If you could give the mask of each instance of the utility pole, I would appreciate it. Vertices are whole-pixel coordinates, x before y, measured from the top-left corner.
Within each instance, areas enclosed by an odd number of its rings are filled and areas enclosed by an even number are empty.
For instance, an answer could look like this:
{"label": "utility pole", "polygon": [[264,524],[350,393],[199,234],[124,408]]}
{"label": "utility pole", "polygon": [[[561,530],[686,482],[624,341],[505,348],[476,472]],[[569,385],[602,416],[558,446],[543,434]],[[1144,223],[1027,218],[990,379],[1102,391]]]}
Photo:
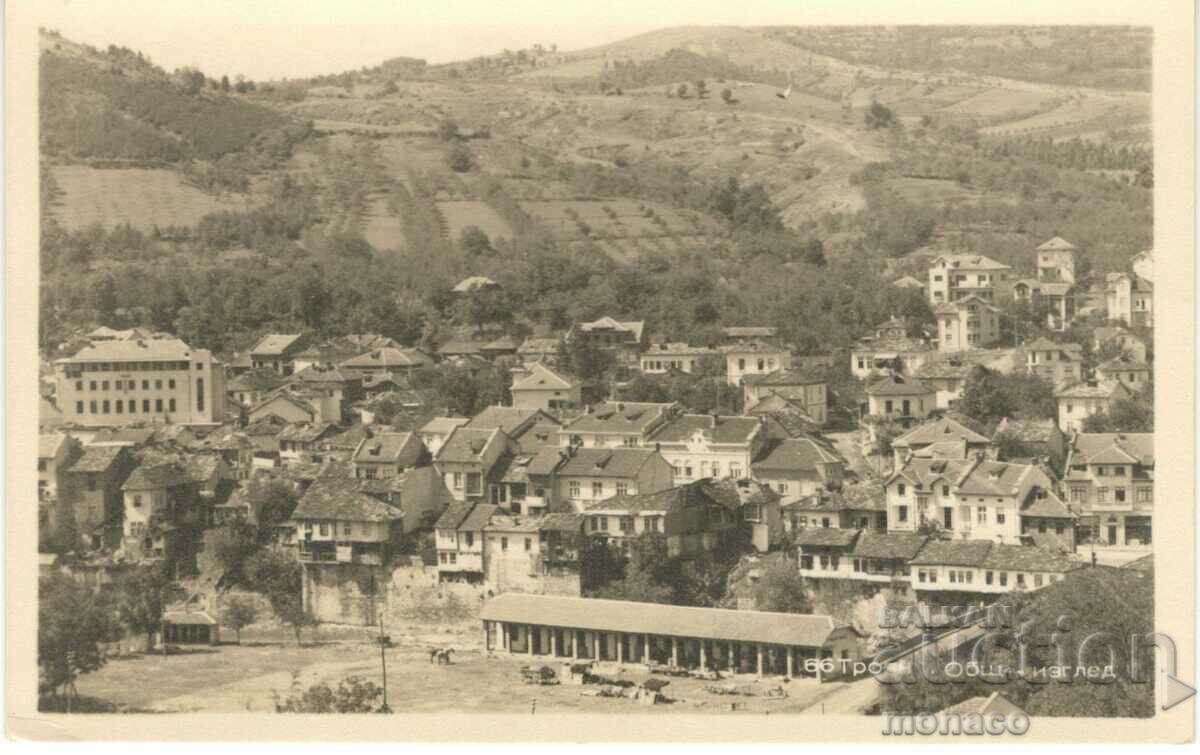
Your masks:
{"label": "utility pole", "polygon": [[[377,622],[379,631],[377,641],[380,648],[382,687],[382,704],[378,713],[392,713],[387,700],[386,648],[390,643],[390,638],[384,634],[383,623],[383,608],[380,604],[377,608]],[[372,592],[377,599],[379,595],[375,575],[371,577]]]}

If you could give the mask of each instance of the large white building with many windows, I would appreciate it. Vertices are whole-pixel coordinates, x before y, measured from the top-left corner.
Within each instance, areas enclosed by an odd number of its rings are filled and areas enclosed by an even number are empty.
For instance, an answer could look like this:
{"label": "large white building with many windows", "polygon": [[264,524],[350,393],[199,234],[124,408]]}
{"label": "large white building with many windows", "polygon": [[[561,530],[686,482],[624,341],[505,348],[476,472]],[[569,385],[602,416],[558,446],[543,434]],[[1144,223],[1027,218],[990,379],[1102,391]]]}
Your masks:
{"label": "large white building with many windows", "polygon": [[73,356],[55,362],[56,394],[64,422],[87,426],[112,426],[146,422],[165,422],[188,425],[218,424],[224,417],[226,396],[223,365],[207,350],[193,349],[177,338],[147,340],[100,341],[83,348]]}

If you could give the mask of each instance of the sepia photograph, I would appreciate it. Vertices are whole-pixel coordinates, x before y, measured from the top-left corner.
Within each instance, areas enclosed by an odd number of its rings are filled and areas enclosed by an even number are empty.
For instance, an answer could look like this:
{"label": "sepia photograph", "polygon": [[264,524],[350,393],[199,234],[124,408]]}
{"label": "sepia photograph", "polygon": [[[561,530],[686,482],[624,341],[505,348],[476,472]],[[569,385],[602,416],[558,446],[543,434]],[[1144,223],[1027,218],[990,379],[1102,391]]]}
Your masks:
{"label": "sepia photograph", "polygon": [[[1067,737],[1191,739],[1194,712],[1193,51],[1190,5],[1156,2],[1140,24],[1095,15],[958,23],[908,10],[902,24],[843,8],[836,23],[779,2],[770,22],[689,11],[598,14],[598,8],[487,10],[481,21],[406,5],[317,3],[244,10],[236,3],[54,3],[25,6],[6,57],[10,82],[26,85],[28,128],[10,126],[9,275],[9,353],[9,506],[9,588],[27,579],[27,600],[9,602],[9,702],[52,727],[17,737],[140,738],[140,714],[225,714],[248,738],[287,737],[289,714],[380,714],[392,738],[611,740],[628,724],[658,741],[690,716],[708,727],[788,740]],[[404,724],[445,716],[467,722],[425,734]],[[327,715],[315,739],[362,735]],[[555,716],[583,716],[588,729],[554,727]]]}

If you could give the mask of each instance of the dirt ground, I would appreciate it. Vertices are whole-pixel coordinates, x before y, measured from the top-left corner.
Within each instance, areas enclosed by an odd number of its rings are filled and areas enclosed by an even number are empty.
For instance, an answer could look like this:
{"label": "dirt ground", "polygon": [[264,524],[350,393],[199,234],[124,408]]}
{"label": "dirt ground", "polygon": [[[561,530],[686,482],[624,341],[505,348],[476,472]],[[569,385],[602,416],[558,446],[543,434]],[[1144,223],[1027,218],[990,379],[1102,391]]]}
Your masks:
{"label": "dirt ground", "polygon": [[[856,683],[770,678],[757,682],[752,675],[734,676],[714,684],[734,684],[754,695],[715,695],[703,689],[715,682],[675,677],[659,677],[671,682],[662,692],[675,702],[649,707],[626,698],[593,697],[584,693],[598,688],[593,685],[525,685],[519,668],[531,662],[527,656],[503,653],[483,654],[479,628],[472,624],[459,627],[413,627],[389,629],[394,646],[386,651],[389,705],[398,713],[440,711],[506,713],[544,712],[653,713],[669,712],[822,713],[853,707],[874,698],[873,689]],[[243,638],[244,644],[199,648],[171,656],[145,655],[111,660],[105,667],[78,680],[79,694],[114,704],[119,710],[178,712],[272,712],[275,693],[286,696],[296,673],[303,687],[321,680],[334,684],[352,674],[380,682],[379,648],[369,643],[366,629],[322,627],[319,641],[298,646],[292,641],[256,642]],[[644,681],[651,676],[642,666],[603,663],[595,671],[610,680]],[[456,649],[450,666],[429,663],[429,648],[450,647]],[[766,697],[767,689],[782,688],[787,697]],[[545,660],[537,656],[532,662],[541,666]],[[546,664],[558,671],[558,663]]]}

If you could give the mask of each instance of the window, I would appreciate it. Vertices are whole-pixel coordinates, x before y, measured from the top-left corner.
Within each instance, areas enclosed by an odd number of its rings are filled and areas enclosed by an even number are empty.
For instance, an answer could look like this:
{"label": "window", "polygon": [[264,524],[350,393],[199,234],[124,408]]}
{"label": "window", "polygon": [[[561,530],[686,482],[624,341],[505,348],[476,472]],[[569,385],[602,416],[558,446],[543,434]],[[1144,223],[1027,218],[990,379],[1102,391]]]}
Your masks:
{"label": "window", "polygon": [[1096,476],[1107,476],[1107,471],[1106,467],[1100,466],[1096,466]]}
{"label": "window", "polygon": [[82,391],[84,383],[80,380],[75,382],[75,389],[78,391]]}
{"label": "window", "polygon": [[1152,488],[1148,487],[1144,487],[1136,489],[1136,500],[1141,503],[1147,503],[1152,502]]}
{"label": "window", "polygon": [[123,413],[123,404],[122,400],[118,399],[115,402],[115,410],[117,414]]}
{"label": "window", "polygon": [[162,389],[162,381],[161,379],[157,379],[156,381],[155,379],[155,389]]}
{"label": "window", "polygon": [[1072,502],[1079,502],[1081,503],[1086,501],[1087,493],[1086,487],[1078,486],[1072,486],[1070,493]]}
{"label": "window", "polygon": [[127,402],[128,408],[128,412],[132,414],[137,412],[137,401],[134,399],[128,399]]}
{"label": "window", "polygon": [[474,532],[468,532],[464,534],[464,538],[466,547],[472,547],[474,542]]}
{"label": "window", "polygon": [[176,399],[171,397],[168,401],[168,411],[172,412],[176,412]]}
{"label": "window", "polygon": [[110,413],[110,401],[106,399],[102,403],[102,411],[105,415]]}
{"label": "window", "polygon": [[508,538],[501,536],[501,551],[507,551],[508,545]]}
{"label": "window", "polygon": [[608,525],[609,524],[607,515],[600,518],[600,527],[601,531],[608,531],[609,528]]}
{"label": "window", "polygon": [[729,474],[731,478],[736,479],[741,479],[742,475],[741,473],[740,464],[731,461],[729,469]]}
{"label": "window", "polygon": [[1016,585],[1020,587],[1025,586],[1025,575],[1022,573],[1016,573]]}
{"label": "window", "polygon": [[987,506],[977,506],[977,524],[986,524],[987,518]]}
{"label": "window", "polygon": [[998,510],[997,509],[996,516],[996,522],[999,526],[999,524],[1005,524],[1006,518],[1006,514]]}
{"label": "window", "polygon": [[449,555],[449,560],[451,565],[456,565],[457,554],[453,552],[452,551]]}
{"label": "window", "polygon": [[1120,477],[1125,477],[1125,466],[1118,466],[1114,468],[1114,475]]}
{"label": "window", "polygon": [[830,528],[831,524],[831,521],[829,517],[822,517],[822,528]]}
{"label": "window", "polygon": [[999,586],[1003,587],[1007,586],[1008,582],[1008,572],[999,572]]}
{"label": "window", "polygon": [[149,381],[147,380],[142,380],[142,389],[144,390],[148,390],[149,388]]}
{"label": "window", "polygon": [[634,528],[633,523],[633,518],[630,516],[622,516],[619,520],[619,530],[625,533],[632,532]]}
{"label": "window", "polygon": [[716,461],[712,461],[711,476],[714,478],[720,478],[720,462]]}
{"label": "window", "polygon": [[524,540],[524,550],[528,552],[532,550],[532,538],[526,537]]}
{"label": "window", "polygon": [[463,486],[463,474],[458,472],[452,473],[452,485],[454,489],[462,490]]}
{"label": "window", "polygon": [[448,554],[444,552],[439,554],[439,559],[441,564],[448,564]]}
{"label": "window", "polygon": [[1101,487],[1096,489],[1096,503],[1107,503],[1108,497],[1108,488]]}
{"label": "window", "polygon": [[620,496],[624,496],[628,494],[628,484],[623,482],[619,482],[615,484],[616,495]]}
{"label": "window", "polygon": [[693,468],[689,462],[684,464],[684,477],[690,479],[693,475]]}
{"label": "window", "polygon": [[142,494],[135,494],[133,497],[133,504],[135,508],[140,508],[142,504]]}
{"label": "window", "polygon": [[897,517],[899,522],[908,522],[908,507],[903,505],[897,507]]}
{"label": "window", "polygon": [[94,414],[98,413],[98,405],[96,400],[90,400],[89,403],[89,409],[90,413]]}
{"label": "window", "polygon": [[860,573],[867,571],[866,566],[866,559],[856,558],[853,561],[853,571]]}
{"label": "window", "polygon": [[778,493],[786,495],[788,492],[788,487],[789,489],[788,483],[784,482],[778,482]]}
{"label": "window", "polygon": [[802,555],[800,559],[800,568],[806,570],[813,570],[813,557],[810,555]]}
{"label": "window", "polygon": [[1118,503],[1124,503],[1126,500],[1126,489],[1122,487],[1123,488],[1114,488],[1114,501]]}
{"label": "window", "polygon": [[343,524],[343,536],[350,536],[352,533],[352,524],[348,522]]}
{"label": "window", "polygon": [[319,531],[320,535],[325,536],[329,535],[329,524],[326,522],[321,522],[319,525]]}
{"label": "window", "polygon": [[76,401],[76,414],[84,414],[84,401]]}
{"label": "window", "polygon": [[173,379],[169,379],[168,382],[168,388],[171,389],[175,389],[176,385],[176,381]]}
{"label": "window", "polygon": [[1041,587],[1043,584],[1043,575],[1039,574],[1034,574],[1034,587]]}
{"label": "window", "polygon": [[592,489],[592,498],[603,498],[603,482],[593,482],[591,487]]}
{"label": "window", "polygon": [[109,390],[109,381],[102,381],[101,385],[101,389],[104,390]]}
{"label": "window", "polygon": [[577,498],[581,497],[581,483],[577,480],[572,480],[568,482],[569,492],[569,497],[573,498]]}
{"label": "window", "polygon": [[985,583],[992,586],[994,578],[994,572],[988,570],[985,574]]}
{"label": "window", "polygon": [[143,413],[150,413],[150,402],[147,398],[142,401],[142,409]]}
{"label": "window", "polygon": [[885,400],[885,414],[889,414],[893,413],[893,402],[890,400]]}
{"label": "window", "polygon": [[927,582],[927,573],[924,569],[918,570],[918,581],[922,583]]}

